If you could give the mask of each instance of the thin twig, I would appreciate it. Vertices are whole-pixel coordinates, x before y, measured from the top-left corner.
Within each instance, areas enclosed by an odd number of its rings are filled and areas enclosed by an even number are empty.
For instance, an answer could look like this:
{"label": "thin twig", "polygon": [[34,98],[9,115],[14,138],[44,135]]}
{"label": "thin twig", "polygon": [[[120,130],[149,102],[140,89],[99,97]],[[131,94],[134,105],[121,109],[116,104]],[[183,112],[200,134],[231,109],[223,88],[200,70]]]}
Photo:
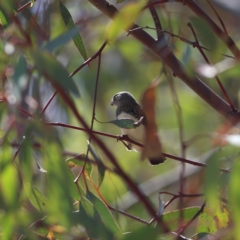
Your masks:
{"label": "thin twig", "polygon": [[185,227],[184,225],[178,232],[177,230],[178,234],[182,234],[185,230],[186,229],[187,229],[190,224],[202,213],[205,207],[206,203],[205,200],[201,207],[198,211],[186,225],[185,223]]}
{"label": "thin twig", "polygon": [[[17,12],[19,12],[30,6],[31,6],[32,2],[31,0],[30,2],[29,2],[25,4],[19,8],[18,7]],[[34,0],[35,3],[37,0]]]}
{"label": "thin twig", "polygon": [[[232,102],[227,93],[218,76],[216,74],[215,78],[219,86],[225,97],[233,112],[237,112],[237,111]],[[211,66],[211,64],[206,55],[202,49],[202,48],[199,47],[199,42],[196,34],[193,27],[192,27],[191,23],[188,23],[188,25],[190,28],[194,36],[196,43],[195,47],[197,47],[197,48],[200,52],[206,62]]]}
{"label": "thin twig", "polygon": [[149,9],[153,19],[155,26],[157,34],[158,40],[158,41],[162,41],[161,40],[164,36],[162,30],[162,26],[156,10],[154,7],[155,6],[150,6]]}
{"label": "thin twig", "polygon": [[207,0],[207,1],[211,8],[213,10],[217,17],[220,23],[221,24],[224,31],[227,36],[228,34],[228,33],[223,21],[222,20],[218,13],[212,4],[209,0]]}
{"label": "thin twig", "polygon": [[[117,139],[115,140],[127,141],[136,145],[139,146],[143,147],[143,145],[129,138],[128,137],[127,135],[119,136],[114,135],[97,131],[91,131],[91,134],[94,134],[112,138]],[[202,167],[206,167],[209,165],[202,163],[193,161],[183,158],[172,155],[171,154],[163,153],[164,156],[168,158],[173,159],[178,161],[183,162],[196,166]],[[84,128],[77,127],[66,124],[58,123],[47,122],[43,122],[43,124],[49,125],[62,127],[74,129],[86,132],[88,132],[88,130]],[[223,172],[229,173],[230,172],[229,170],[220,168],[219,170]]]}

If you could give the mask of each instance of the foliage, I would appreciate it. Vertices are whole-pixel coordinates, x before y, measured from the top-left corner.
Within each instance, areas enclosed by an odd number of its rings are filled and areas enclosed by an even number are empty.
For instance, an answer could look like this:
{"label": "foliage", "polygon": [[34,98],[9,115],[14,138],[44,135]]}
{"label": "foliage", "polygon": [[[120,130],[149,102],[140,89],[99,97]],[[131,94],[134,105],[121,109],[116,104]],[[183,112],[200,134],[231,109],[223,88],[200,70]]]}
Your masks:
{"label": "foliage", "polygon": [[[239,135],[236,125],[239,121],[239,61],[240,51],[237,44],[238,32],[237,24],[231,24],[239,18],[230,7],[215,5],[210,0],[202,1],[179,0],[172,3],[165,1],[129,1],[119,0],[111,4],[103,0],[77,1],[73,0],[57,1],[11,1],[0,1],[0,124],[0,239],[162,239],[238,239],[240,218],[239,196]],[[126,142],[137,143],[125,136],[118,136],[120,128],[135,129],[146,120],[142,117],[138,122],[131,119],[115,120],[115,109],[110,106],[112,96],[121,91],[129,91],[136,97],[147,115],[147,140],[142,154],[125,150]],[[167,157],[166,163],[151,167],[145,159],[155,155]]]}

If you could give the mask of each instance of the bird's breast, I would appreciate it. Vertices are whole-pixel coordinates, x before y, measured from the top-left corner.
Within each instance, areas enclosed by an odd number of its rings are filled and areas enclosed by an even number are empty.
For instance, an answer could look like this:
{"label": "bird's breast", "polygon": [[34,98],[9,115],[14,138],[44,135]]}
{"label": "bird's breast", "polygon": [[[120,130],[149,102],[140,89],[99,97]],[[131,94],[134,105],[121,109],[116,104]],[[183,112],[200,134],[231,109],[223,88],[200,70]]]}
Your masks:
{"label": "bird's breast", "polygon": [[[121,131],[123,135],[128,135],[129,138],[133,140],[142,144],[144,144],[145,138],[145,126],[142,124],[141,123],[138,127],[133,129],[129,129],[121,128]],[[136,122],[139,120],[130,114],[122,112],[118,115],[117,119],[131,119],[135,121]],[[133,144],[133,148],[137,151],[142,151],[142,148],[138,146]]]}

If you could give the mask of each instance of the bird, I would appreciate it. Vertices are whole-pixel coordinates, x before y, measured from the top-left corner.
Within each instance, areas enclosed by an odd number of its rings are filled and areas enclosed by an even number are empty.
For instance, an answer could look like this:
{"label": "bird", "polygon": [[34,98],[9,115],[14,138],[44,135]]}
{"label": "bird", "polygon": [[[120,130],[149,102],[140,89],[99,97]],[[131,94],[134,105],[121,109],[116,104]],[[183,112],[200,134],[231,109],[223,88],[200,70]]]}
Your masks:
{"label": "bird", "polygon": [[[127,129],[125,128],[120,128],[121,130],[122,135],[127,135],[130,139],[135,141],[143,145],[145,144],[146,131],[147,117],[145,113],[139,104],[131,93],[126,91],[121,91],[123,92],[119,92],[114,95],[111,101],[111,105],[117,107],[116,110],[116,118],[119,119],[130,119],[134,121],[135,122],[140,122],[140,124],[138,124],[136,128]],[[127,142],[127,149],[130,150],[134,150],[138,152],[142,152],[143,148],[143,147]],[[152,165],[157,165],[164,162],[165,158],[163,156],[157,159],[149,159],[149,163]]]}

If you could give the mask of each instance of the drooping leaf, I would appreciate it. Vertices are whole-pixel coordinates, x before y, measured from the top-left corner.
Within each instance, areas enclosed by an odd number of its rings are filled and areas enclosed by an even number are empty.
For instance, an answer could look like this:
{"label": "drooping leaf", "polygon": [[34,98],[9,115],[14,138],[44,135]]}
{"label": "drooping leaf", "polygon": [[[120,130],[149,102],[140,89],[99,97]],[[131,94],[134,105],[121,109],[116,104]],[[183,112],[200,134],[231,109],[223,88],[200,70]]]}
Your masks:
{"label": "drooping leaf", "polygon": [[149,161],[153,164],[158,163],[163,163],[165,159],[162,154],[162,147],[161,143],[160,138],[157,133],[158,131],[156,121],[155,113],[156,95],[156,87],[158,86],[159,82],[160,81],[155,81],[151,83],[151,84],[145,91],[143,94],[142,99],[141,101],[143,110],[148,118],[148,120],[146,126],[146,131],[145,142],[143,150],[141,156],[142,159],[152,159]]}
{"label": "drooping leaf", "polygon": [[[78,32],[78,30],[73,20],[71,15],[68,10],[60,0],[59,2],[60,10],[61,14],[66,26],[67,27],[69,31],[73,29]],[[76,34],[72,39],[73,39],[74,43],[82,56],[84,59],[85,61],[87,58],[87,54],[82,38],[80,34]]]}
{"label": "drooping leaf", "polygon": [[117,224],[113,216],[110,211],[105,204],[106,203],[103,203],[101,199],[100,199],[95,195],[92,192],[88,191],[86,195],[87,199],[92,203],[95,209],[98,213],[101,218],[102,221],[108,229],[112,231],[115,234],[119,234],[120,232],[119,226]]}
{"label": "drooping leaf", "polygon": [[78,219],[79,223],[83,225],[86,229],[87,232],[90,239],[98,239],[102,240],[109,239],[114,239],[113,233],[108,229],[102,221],[101,218],[91,202],[84,198],[82,198],[80,203],[78,215]]}
{"label": "drooping leaf", "polygon": [[[98,163],[102,165],[103,163],[101,159],[92,146],[88,141],[88,146],[89,150],[93,157]],[[104,168],[100,166],[98,166],[98,186],[99,188],[102,183],[105,175],[105,168]]]}
{"label": "drooping leaf", "polygon": [[79,96],[79,92],[77,87],[73,80],[69,75],[66,69],[49,53],[45,51],[32,50],[31,54],[35,64],[35,66],[39,72],[40,73],[48,76],[49,80],[54,82],[60,85],[63,89],[71,91],[71,92],[77,96]]}
{"label": "drooping leaf", "polygon": [[37,189],[29,184],[28,182],[24,182],[24,188],[27,194],[28,198],[34,207],[39,211],[43,211],[48,205],[48,201],[46,197]]}

